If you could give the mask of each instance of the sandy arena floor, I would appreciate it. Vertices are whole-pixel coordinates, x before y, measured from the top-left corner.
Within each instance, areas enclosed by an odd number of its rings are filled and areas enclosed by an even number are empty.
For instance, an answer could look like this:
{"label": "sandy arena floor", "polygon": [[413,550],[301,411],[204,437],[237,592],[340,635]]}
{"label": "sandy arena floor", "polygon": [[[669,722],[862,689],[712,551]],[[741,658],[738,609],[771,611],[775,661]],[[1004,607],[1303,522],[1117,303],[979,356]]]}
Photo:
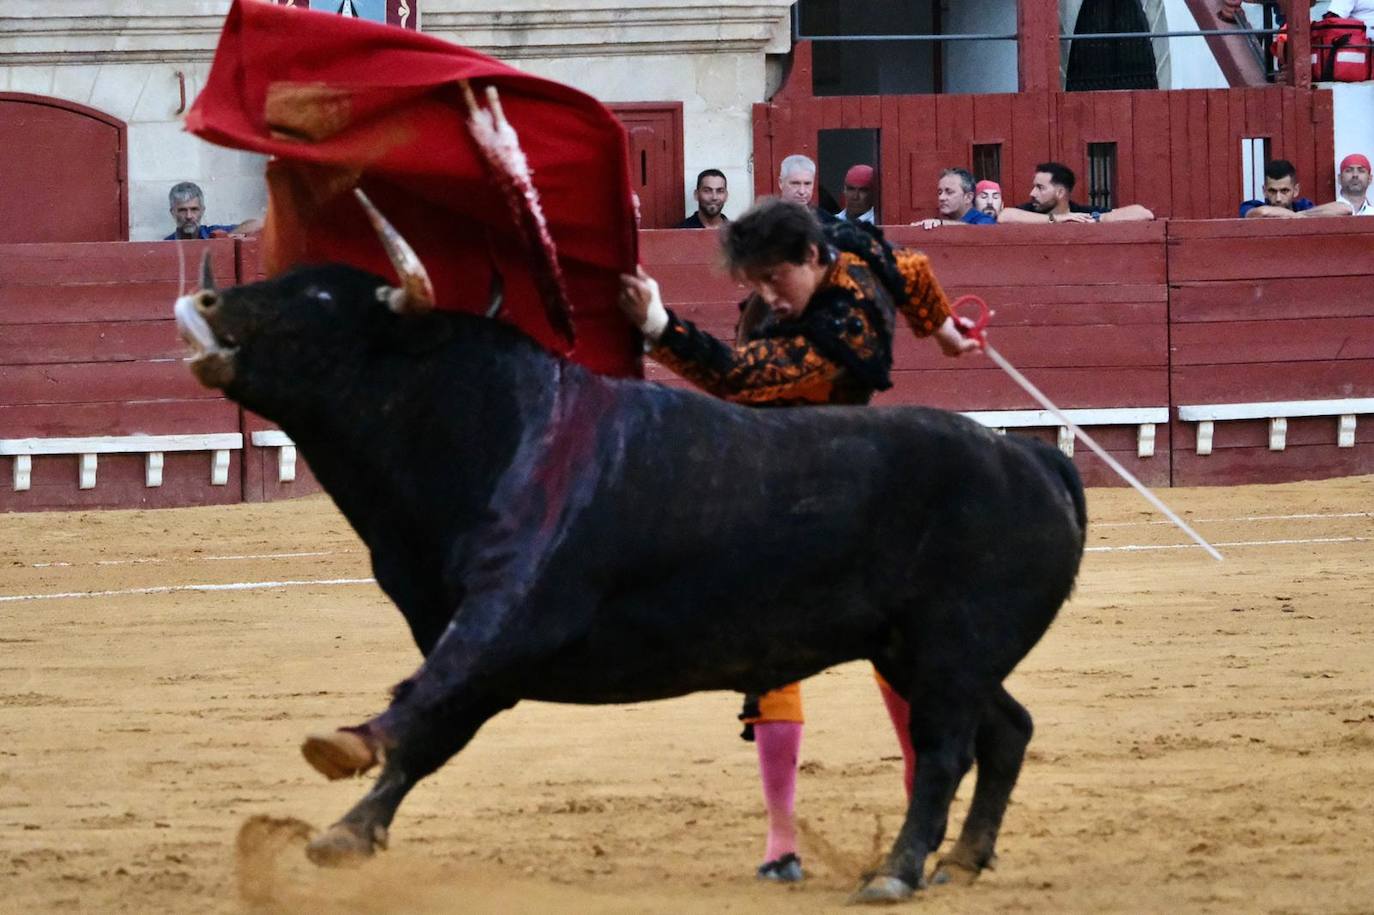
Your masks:
{"label": "sandy arena floor", "polygon": [[[711,693],[658,704],[593,709],[527,703],[489,724],[466,751],[411,795],[394,824],[391,850],[359,870],[318,871],[302,858],[303,831],[332,822],[363,793],[363,783],[327,783],[304,765],[295,747],[304,732],[361,719],[383,706],[386,689],[418,662],[400,617],[371,582],[358,540],[323,496],[288,504],[170,511],[0,516],[0,910],[8,912],[808,912],[834,910],[900,823],[900,762],[867,668],[854,663],[811,680],[800,799],[810,880],[799,889],[757,884],[750,876],[762,853],[762,813],[752,747],[736,739],[736,697]],[[909,904],[923,912],[1374,912],[1374,587],[1374,476],[1323,483],[1165,492],[1229,558],[1219,566],[1157,522],[1132,492],[1093,491],[1091,547],[1074,601],[1009,683],[1037,720],[1037,735],[1003,830],[999,866],[971,887],[936,887]],[[971,787],[967,781],[955,808],[954,835]]]}

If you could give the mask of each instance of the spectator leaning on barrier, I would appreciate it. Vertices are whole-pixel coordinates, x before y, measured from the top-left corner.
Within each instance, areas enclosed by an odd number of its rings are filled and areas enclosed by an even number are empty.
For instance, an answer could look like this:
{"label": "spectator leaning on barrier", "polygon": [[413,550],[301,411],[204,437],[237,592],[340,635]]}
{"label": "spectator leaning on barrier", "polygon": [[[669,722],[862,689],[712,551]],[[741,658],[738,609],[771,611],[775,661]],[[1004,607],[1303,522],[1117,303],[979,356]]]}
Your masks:
{"label": "spectator leaning on barrier", "polygon": [[1264,200],[1255,199],[1244,201],[1238,209],[1241,218],[1291,218],[1304,214],[1314,208],[1314,202],[1301,195],[1296,169],[1290,161],[1278,159],[1268,163],[1265,168],[1265,180],[1263,186]]}
{"label": "spectator leaning on barrier", "polygon": [[779,197],[785,200],[790,200],[812,208],[818,220],[823,224],[833,223],[838,221],[835,215],[823,209],[813,207],[811,202],[815,192],[817,170],[814,161],[804,155],[794,154],[783,159],[780,165],[779,176]]}
{"label": "spectator leaning on barrier", "polygon": [[980,212],[993,217],[994,221],[999,217],[1004,207],[1001,187],[999,183],[989,180],[978,181],[975,187],[974,207]]}
{"label": "spectator leaning on barrier", "polygon": [[1071,169],[1061,163],[1047,162],[1036,166],[1029,202],[1014,208],[1005,208],[999,216],[999,223],[1035,224],[1039,223],[1143,221],[1152,220],[1155,216],[1150,210],[1137,204],[1111,209],[1088,207],[1071,202],[1070,197],[1077,181]]}
{"label": "spectator leaning on barrier", "polygon": [[1342,159],[1338,172],[1339,194],[1334,201],[1314,206],[1298,214],[1305,217],[1348,216],[1374,216],[1374,208],[1367,196],[1370,180],[1370,161],[1362,154],[1351,154]]}
{"label": "spectator leaning on barrier", "polygon": [[979,210],[974,206],[975,194],[975,183],[972,174],[963,168],[954,167],[942,171],[937,182],[936,194],[938,218],[921,220],[916,223],[925,229],[932,229],[938,226],[962,224],[981,225],[994,225],[998,219]]}
{"label": "spectator leaning on barrier", "polygon": [[163,240],[206,239],[256,231],[258,227],[253,219],[241,225],[204,225],[200,222],[205,212],[204,195],[200,187],[192,182],[181,182],[172,187],[169,193],[170,213],[175,223],[175,231]]}
{"label": "spectator leaning on barrier", "polygon": [[858,164],[853,166],[845,174],[843,192],[845,204],[843,209],[835,215],[841,221],[875,223],[874,188],[874,168],[865,164]]}
{"label": "spectator leaning on barrier", "polygon": [[728,198],[727,182],[724,173],[717,169],[710,168],[702,171],[698,174],[693,195],[698,207],[695,212],[675,227],[692,229],[719,228],[730,221],[723,213],[723,208]]}

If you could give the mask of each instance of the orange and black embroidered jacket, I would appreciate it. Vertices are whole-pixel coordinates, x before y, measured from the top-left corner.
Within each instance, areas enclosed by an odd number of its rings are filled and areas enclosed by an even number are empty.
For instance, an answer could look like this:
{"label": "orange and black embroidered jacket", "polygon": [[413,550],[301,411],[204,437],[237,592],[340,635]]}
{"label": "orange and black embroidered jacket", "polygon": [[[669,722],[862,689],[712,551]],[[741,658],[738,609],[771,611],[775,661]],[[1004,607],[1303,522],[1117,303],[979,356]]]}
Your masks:
{"label": "orange and black embroidered jacket", "polygon": [[707,392],[733,402],[752,405],[865,404],[875,391],[889,388],[895,313],[899,310],[919,337],[933,333],[950,314],[948,301],[925,256],[911,250],[892,250],[878,230],[861,223],[841,223],[824,228],[834,254],[830,269],[801,314],[794,318],[751,322],[751,313],[760,312],[751,298],[742,305],[740,344],[732,347],[669,312],[670,322],[648,355]]}

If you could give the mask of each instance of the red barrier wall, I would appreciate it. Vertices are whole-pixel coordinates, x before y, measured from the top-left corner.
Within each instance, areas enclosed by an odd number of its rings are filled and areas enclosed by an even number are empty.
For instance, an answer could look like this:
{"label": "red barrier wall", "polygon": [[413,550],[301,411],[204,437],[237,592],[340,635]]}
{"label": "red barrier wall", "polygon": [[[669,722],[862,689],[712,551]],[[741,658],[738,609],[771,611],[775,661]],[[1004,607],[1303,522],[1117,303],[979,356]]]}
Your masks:
{"label": "red barrier wall", "polygon": [[[979,293],[997,310],[991,342],[1065,408],[1167,407],[1173,420],[1157,427],[1154,456],[1137,458],[1134,426],[1103,426],[1090,429],[1113,454],[1152,485],[1272,481],[1374,472],[1374,416],[1357,424],[1355,448],[1337,448],[1334,417],[1290,420],[1287,449],[1270,452],[1265,420],[1217,422],[1212,455],[1196,454],[1196,424],[1177,420],[1178,405],[1374,397],[1374,220],[1161,221],[1130,225],[889,228],[891,240],[929,253],[949,294]],[[32,458],[32,489],[13,490],[13,458],[0,457],[0,510],[157,506],[276,499],[318,490],[302,460],[293,483],[278,480],[278,449],[252,446],[251,433],[271,426],[197,384],[186,369],[170,306],[179,288],[179,248],[191,277],[205,249],[222,283],[260,277],[253,243],[219,240],[190,244],[136,243],[0,246],[0,438],[242,432],[245,448],[233,453],[228,486],[210,486],[209,457],[205,452],[167,453],[162,487],[145,487],[140,455],[101,455],[96,488],[78,490],[75,455]],[[654,231],[642,233],[641,254],[672,308],[729,340],[744,290],[722,272],[713,232]],[[960,410],[1031,409],[1036,405],[985,359],[945,360],[934,345],[902,333],[897,344],[893,388],[876,403],[922,403]],[[1090,483],[1113,480],[1081,446],[1074,457]],[[649,380],[683,384],[652,362],[645,369]]]}
{"label": "red barrier wall", "polygon": [[[1175,405],[1374,397],[1374,219],[1334,218],[1315,220],[1173,221],[1169,224],[1168,253],[1172,339],[1172,397]],[[1172,411],[1175,449],[1173,480],[1176,485],[1279,481],[1374,472],[1374,416],[1358,418],[1355,448],[1337,448],[1335,416],[1288,419],[1287,446],[1283,451],[1269,451],[1267,420],[1217,423],[1211,455],[1196,454],[1196,423],[1182,423]]]}
{"label": "red barrier wall", "polygon": [[[0,245],[0,439],[227,433],[246,431],[240,408],[196,382],[184,364],[186,349],[175,327],[170,308],[181,288],[194,284],[203,252],[209,251],[214,274],[223,285],[239,283],[244,252],[236,241],[226,239],[172,244],[162,242]],[[306,470],[287,488],[275,483],[276,449],[262,452],[246,444],[244,450],[231,452],[227,484],[212,485],[209,452],[167,452],[161,486],[146,487],[142,454],[99,454],[95,488],[78,489],[77,455],[33,456],[30,489],[16,492],[12,484],[14,458],[0,455],[0,511],[85,508],[126,508],[227,503],[318,489]],[[261,483],[256,472],[270,452],[273,487]],[[256,264],[256,253],[249,251],[247,263]]]}

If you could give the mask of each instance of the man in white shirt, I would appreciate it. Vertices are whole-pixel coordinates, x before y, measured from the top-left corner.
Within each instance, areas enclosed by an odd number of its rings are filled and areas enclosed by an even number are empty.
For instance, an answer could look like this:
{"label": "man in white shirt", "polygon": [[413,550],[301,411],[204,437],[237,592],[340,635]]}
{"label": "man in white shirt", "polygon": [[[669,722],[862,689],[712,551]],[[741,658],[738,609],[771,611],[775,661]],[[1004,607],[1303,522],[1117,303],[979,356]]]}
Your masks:
{"label": "man in white shirt", "polygon": [[1350,18],[1359,19],[1365,22],[1367,35],[1374,40],[1374,0],[1332,0],[1326,11],[1326,15],[1333,15],[1339,18]]}
{"label": "man in white shirt", "polygon": [[1343,203],[1349,207],[1352,215],[1361,216],[1374,216],[1374,208],[1368,198],[1367,193],[1369,187],[1371,171],[1370,160],[1362,154],[1351,154],[1342,159],[1339,167],[1338,182],[1341,190],[1335,203]]}

